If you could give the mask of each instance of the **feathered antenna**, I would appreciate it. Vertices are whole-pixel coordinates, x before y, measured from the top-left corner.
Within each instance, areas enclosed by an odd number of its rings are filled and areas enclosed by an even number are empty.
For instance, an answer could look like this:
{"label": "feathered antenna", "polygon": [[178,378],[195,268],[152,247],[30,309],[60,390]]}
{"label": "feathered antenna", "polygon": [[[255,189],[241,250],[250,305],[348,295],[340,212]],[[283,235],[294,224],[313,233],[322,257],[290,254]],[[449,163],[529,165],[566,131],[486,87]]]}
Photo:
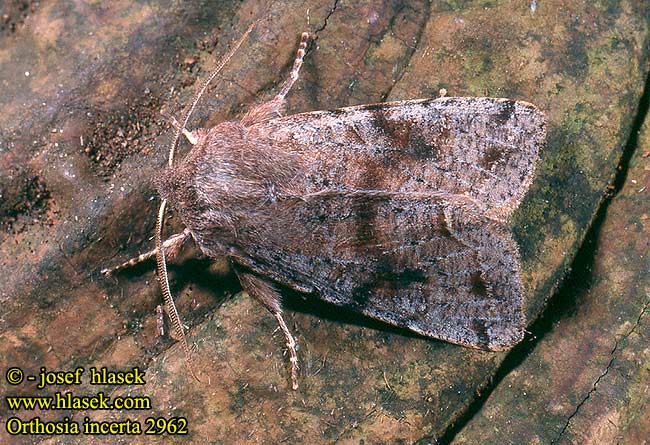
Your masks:
{"label": "feathered antenna", "polygon": [[[166,206],[167,202],[163,199],[159,209],[156,223],[155,236],[157,268],[161,289],[163,296],[176,338],[181,342],[185,357],[188,370],[194,379],[201,381],[194,372],[192,367],[190,351],[186,338],[183,326],[171,294],[168,277],[165,254],[162,238],[162,234],[164,223]],[[203,83],[202,87],[195,95],[190,106],[185,113],[181,122],[177,129],[169,151],[168,167],[172,167],[176,149],[180,141],[181,135],[186,127],[193,112],[198,102],[211,82],[229,61],[243,43],[257,23],[257,21],[250,25],[246,32],[242,35],[224,58]]]}

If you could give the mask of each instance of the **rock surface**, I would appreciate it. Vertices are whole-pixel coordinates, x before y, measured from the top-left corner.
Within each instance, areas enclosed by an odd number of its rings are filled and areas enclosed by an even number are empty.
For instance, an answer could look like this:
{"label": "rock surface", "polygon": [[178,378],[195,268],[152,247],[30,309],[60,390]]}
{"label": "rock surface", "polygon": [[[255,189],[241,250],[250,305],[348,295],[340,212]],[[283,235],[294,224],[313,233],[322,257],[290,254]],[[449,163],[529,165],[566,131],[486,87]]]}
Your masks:
{"label": "rock surface", "polygon": [[644,444],[650,437],[650,348],[648,341],[650,328],[650,243],[648,235],[650,228],[650,119],[646,118],[636,150],[630,162],[624,187],[607,208],[606,217],[599,230],[590,281],[574,291],[576,308],[556,323],[521,365],[502,380],[480,411],[456,438],[454,444],[507,443]]}
{"label": "rock surface", "polygon": [[[225,70],[223,78],[203,102],[192,126],[209,125],[238,115],[248,104],[270,97],[290,67],[299,34],[307,29],[318,38],[307,56],[299,82],[289,97],[289,113],[382,101],[436,96],[443,86],[452,95],[509,97],[534,103],[548,115],[549,133],[535,182],[512,222],[523,256],[527,318],[534,321],[562,278],[599,206],[627,141],[647,74],[650,11],[644,2],[567,2],[556,0],[529,2],[384,1],[276,2],[267,7],[256,1],[231,2],[89,3],[49,0],[33,4],[33,11],[11,8],[10,26],[2,28],[0,118],[0,266],[4,274],[0,289],[0,363],[36,374],[42,365],[52,370],[73,370],[78,366],[147,369],[145,387],[117,387],[110,395],[138,394],[151,397],[151,411],[9,411],[3,404],[0,416],[57,420],[70,415],[75,421],[143,419],[152,416],[185,416],[188,420],[193,443],[400,443],[434,443],[458,419],[493,376],[507,353],[485,353],[409,335],[310,301],[289,298],[285,317],[297,336],[302,370],[299,391],[290,391],[282,340],[270,315],[244,295],[226,298],[239,288],[224,264],[189,258],[170,270],[181,317],[189,326],[196,364],[205,381],[196,383],[187,375],[179,347],[157,337],[155,307],[161,301],[151,262],[110,280],[97,273],[100,269],[150,249],[157,202],[149,178],[164,165],[171,130],[159,110],[177,116],[200,80],[254,18],[262,21]],[[150,443],[169,439],[142,435],[116,438],[27,436],[29,440],[51,443]],[[1,394],[46,395],[68,388],[80,396],[110,389],[87,386],[37,390],[33,385],[10,386],[2,380]],[[618,352],[642,329],[621,324]],[[583,379],[590,385],[604,368],[595,362]],[[588,428],[575,417],[564,434],[576,434]],[[2,443],[25,443],[25,437],[9,438],[2,428]],[[561,408],[575,407],[575,400],[567,400]],[[556,421],[566,421],[565,411],[559,411]],[[172,218],[170,232],[181,227]],[[578,356],[590,361],[589,349]],[[574,398],[586,395],[577,387]]]}

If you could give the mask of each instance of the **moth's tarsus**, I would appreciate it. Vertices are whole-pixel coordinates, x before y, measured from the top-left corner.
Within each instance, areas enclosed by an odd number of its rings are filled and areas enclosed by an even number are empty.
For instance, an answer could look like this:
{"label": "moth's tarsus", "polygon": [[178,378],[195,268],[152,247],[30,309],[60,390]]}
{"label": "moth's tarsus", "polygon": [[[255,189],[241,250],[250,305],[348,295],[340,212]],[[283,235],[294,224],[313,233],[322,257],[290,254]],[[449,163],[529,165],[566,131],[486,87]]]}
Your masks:
{"label": "moth's tarsus", "polygon": [[299,368],[297,355],[296,348],[296,343],[283,318],[281,311],[273,312],[285,337],[287,349],[289,353],[290,357],[291,373],[292,389],[297,390],[299,386],[298,383],[298,374]]}
{"label": "moth's tarsus", "polygon": [[282,316],[281,303],[281,295],[277,288],[271,283],[268,280],[251,273],[240,267],[236,267],[235,270],[243,289],[252,297],[259,302],[274,315],[285,338],[288,353],[290,358],[292,389],[298,389],[298,371],[299,369],[296,348],[296,343]]}
{"label": "moth's tarsus", "polygon": [[[166,240],[163,243],[166,253],[166,259],[173,260],[178,254],[185,241],[189,238],[190,234],[189,229],[184,229],[184,231],[180,233],[172,235]],[[110,275],[120,270],[132,267],[153,257],[157,254],[157,248],[130,259],[121,264],[108,268],[102,269],[101,274]]]}
{"label": "moth's tarsus", "polygon": [[252,107],[241,119],[240,123],[245,127],[264,122],[274,118],[280,117],[282,114],[286,96],[298,78],[300,68],[302,67],[305,50],[309,36],[308,32],[303,32],[290,74],[283,83],[278,94],[272,99],[267,102]]}
{"label": "moth's tarsus", "polygon": [[298,78],[309,36],[303,32],[291,72],[270,101],[253,106],[239,121],[223,122],[214,127],[187,133],[197,137],[189,153],[175,165],[173,155],[190,115],[208,85],[248,35],[250,28],[203,84],[176,129],[176,136],[170,148],[169,167],[156,176],[154,181],[162,199],[156,227],[155,252],[163,295],[176,337],[181,340],[189,371],[195,377],[184,332],[170,293],[165,261],[175,243],[161,242],[166,203],[172,204],[197,245],[207,257],[228,257],[244,290],[274,315],[284,335],[290,359],[292,389],[298,387],[298,362],[295,341],[282,316],[280,288],[286,287],[418,333],[465,346],[487,350],[503,350],[522,340],[525,325],[519,253],[508,223],[532,181],[538,154],[545,138],[545,117],[533,105],[508,99],[447,97],[443,88],[438,99],[423,99],[366,105],[281,117],[285,98]]}
{"label": "moth's tarsus", "polygon": [[300,68],[302,66],[308,39],[309,39],[309,33],[303,32],[301,35],[301,39],[299,45],[292,69],[288,77],[285,81],[280,91],[277,96],[280,99],[284,99],[292,87],[294,83],[298,80]]}

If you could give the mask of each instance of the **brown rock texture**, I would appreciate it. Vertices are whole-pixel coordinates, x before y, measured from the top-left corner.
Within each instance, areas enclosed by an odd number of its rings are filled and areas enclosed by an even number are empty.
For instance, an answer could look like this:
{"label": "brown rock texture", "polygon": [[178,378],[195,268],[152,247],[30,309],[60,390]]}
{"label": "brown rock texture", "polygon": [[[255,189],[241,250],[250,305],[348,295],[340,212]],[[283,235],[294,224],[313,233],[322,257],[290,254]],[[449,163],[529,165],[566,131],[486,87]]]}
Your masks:
{"label": "brown rock texture", "polygon": [[[449,95],[506,97],[532,102],[546,113],[550,130],[534,184],[514,218],[513,227],[522,252],[528,321],[534,321],[566,272],[606,192],[627,141],[648,72],[650,6],[638,1],[385,1],[181,2],[74,2],[47,0],[39,2],[4,2],[0,16],[7,23],[0,29],[0,260],[0,364],[37,376],[40,368],[71,371],[80,366],[128,370],[137,365],[147,372],[144,387],[53,386],[40,391],[33,383],[10,386],[4,378],[0,384],[1,395],[42,396],[68,390],[79,396],[105,391],[112,397],[140,394],[151,398],[151,409],[103,411],[13,411],[1,404],[0,418],[56,420],[139,420],[144,426],[146,417],[187,417],[190,443],[435,443],[456,422],[490,381],[507,354],[479,352],[414,336],[298,296],[287,296],[285,318],[298,338],[302,388],[293,393],[289,387],[282,335],[275,331],[275,319],[242,293],[226,266],[190,255],[170,269],[173,289],[203,382],[195,382],[186,372],[181,351],[172,341],[156,336],[156,306],[162,302],[151,262],[112,278],[101,277],[99,270],[150,249],[157,201],[149,178],[164,165],[171,129],[159,110],[176,117],[205,75],[253,20],[261,21],[200,106],[190,127],[206,126],[239,115],[249,104],[269,98],[290,68],[300,32],[309,31],[315,36],[296,88],[289,94],[289,113],[384,101],[436,96],[445,87]],[[631,442],[648,428],[635,414],[644,409],[643,388],[647,388],[647,360],[641,366],[645,299],[605,308],[581,307],[586,329],[567,327],[564,336],[584,336],[586,343],[548,345],[547,368],[534,367],[534,376],[565,398],[550,406],[521,400],[518,416],[503,410],[508,403],[490,405],[503,423],[542,420],[535,409],[551,410],[556,418],[525,430],[561,440],[622,434]],[[8,436],[3,423],[1,443],[168,443],[170,436]],[[608,276],[599,286],[631,292],[632,261],[613,255],[622,243],[610,240],[602,250]],[[642,251],[643,213],[633,221],[621,219],[610,227],[613,234],[628,226],[629,253]],[[479,424],[482,413],[467,431],[467,440],[493,434],[492,425]],[[575,356],[569,363],[583,362],[572,379],[562,374],[562,350]],[[617,314],[621,316],[602,338],[585,334]],[[619,383],[611,379],[617,366],[637,380]],[[620,426],[613,429],[588,420],[599,416]],[[172,217],[168,233],[181,227]],[[587,394],[588,400],[570,417]]]}

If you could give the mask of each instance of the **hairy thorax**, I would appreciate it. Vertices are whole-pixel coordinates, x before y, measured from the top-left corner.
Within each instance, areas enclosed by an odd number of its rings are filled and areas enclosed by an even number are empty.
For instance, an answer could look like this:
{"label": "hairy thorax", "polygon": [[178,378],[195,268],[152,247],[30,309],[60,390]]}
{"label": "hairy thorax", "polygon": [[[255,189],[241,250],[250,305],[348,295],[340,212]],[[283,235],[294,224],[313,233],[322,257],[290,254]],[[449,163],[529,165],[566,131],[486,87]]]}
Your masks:
{"label": "hairy thorax", "polygon": [[210,129],[195,130],[198,140],[186,156],[172,168],[166,168],[153,181],[163,199],[168,200],[180,216],[205,254],[212,256],[228,253],[236,244],[251,220],[263,218],[278,200],[301,193],[302,182],[299,176],[300,157],[293,152],[279,151],[271,141],[237,122],[224,122]]}

